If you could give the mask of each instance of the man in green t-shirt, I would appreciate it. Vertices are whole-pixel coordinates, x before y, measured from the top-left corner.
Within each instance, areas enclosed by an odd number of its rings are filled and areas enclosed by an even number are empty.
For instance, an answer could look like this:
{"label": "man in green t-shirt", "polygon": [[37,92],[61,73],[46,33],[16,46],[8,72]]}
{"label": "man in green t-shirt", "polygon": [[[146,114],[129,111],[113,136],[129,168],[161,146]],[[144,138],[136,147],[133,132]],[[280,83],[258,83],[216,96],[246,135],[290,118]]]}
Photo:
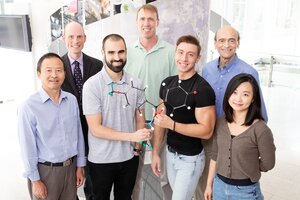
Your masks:
{"label": "man in green t-shirt", "polygon": [[[167,42],[159,38],[156,34],[156,29],[159,24],[159,18],[157,8],[150,4],[144,4],[137,12],[137,25],[139,33],[139,38],[135,43],[128,48],[127,63],[124,69],[130,74],[142,80],[144,84],[148,86],[145,92],[147,101],[151,102],[153,105],[152,105],[147,103],[145,106],[145,117],[147,121],[151,121],[153,117],[153,106],[159,104],[159,90],[161,81],[166,77],[177,74],[177,70],[174,57],[175,51],[175,47]],[[162,158],[162,174],[160,177],[164,199],[171,199],[172,194],[165,171],[164,163],[165,152],[165,148],[162,148],[161,154],[164,155]],[[144,154],[142,154],[140,160],[136,183],[133,193],[133,199],[138,200],[139,198],[141,180],[142,168],[144,164]]]}

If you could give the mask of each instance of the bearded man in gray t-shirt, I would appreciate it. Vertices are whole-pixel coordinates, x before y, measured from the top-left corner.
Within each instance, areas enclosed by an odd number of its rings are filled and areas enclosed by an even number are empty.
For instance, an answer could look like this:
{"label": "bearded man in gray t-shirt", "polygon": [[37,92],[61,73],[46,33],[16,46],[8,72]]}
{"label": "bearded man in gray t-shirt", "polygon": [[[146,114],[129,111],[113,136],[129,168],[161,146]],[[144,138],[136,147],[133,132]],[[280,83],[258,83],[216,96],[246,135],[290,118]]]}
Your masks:
{"label": "bearded man in gray t-shirt", "polygon": [[122,36],[115,34],[110,34],[103,39],[102,51],[105,65],[101,71],[85,82],[83,89],[83,112],[87,120],[89,129],[88,138],[89,147],[88,162],[90,169],[90,174],[93,186],[93,192],[95,195],[95,200],[102,199],[110,199],[110,194],[112,186],[114,186],[114,200],[123,199],[130,199],[134,185],[138,166],[138,154],[134,151],[141,141],[145,141],[150,139],[150,129],[145,129],[144,106],[145,98],[144,91],[139,89],[142,87],[139,81],[122,70],[126,63],[126,45]]}

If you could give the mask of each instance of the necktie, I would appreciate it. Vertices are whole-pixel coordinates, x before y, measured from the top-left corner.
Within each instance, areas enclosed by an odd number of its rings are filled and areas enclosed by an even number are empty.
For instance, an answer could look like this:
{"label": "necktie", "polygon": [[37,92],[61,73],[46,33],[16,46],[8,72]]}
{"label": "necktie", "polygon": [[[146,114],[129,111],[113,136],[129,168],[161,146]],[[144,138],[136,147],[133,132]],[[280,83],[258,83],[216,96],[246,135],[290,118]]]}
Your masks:
{"label": "necktie", "polygon": [[74,78],[76,87],[79,94],[81,100],[82,94],[82,90],[83,84],[82,75],[79,65],[81,64],[77,61],[74,61],[73,64],[75,65],[74,72]]}

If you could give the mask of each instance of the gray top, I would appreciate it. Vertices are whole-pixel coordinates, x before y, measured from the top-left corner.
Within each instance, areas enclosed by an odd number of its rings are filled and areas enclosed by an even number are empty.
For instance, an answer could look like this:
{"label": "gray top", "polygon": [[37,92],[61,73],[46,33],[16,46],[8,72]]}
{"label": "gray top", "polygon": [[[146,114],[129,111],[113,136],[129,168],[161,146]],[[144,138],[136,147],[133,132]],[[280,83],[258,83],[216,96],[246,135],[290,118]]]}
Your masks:
{"label": "gray top", "polygon": [[272,169],[275,164],[275,148],[273,136],[271,131],[264,121],[260,120],[252,124],[249,128],[239,135],[233,138],[232,137],[227,122],[223,116],[219,118],[215,128],[211,158],[216,161],[216,173],[231,179],[245,179],[250,178],[252,182],[258,182],[261,176],[261,172],[265,172]]}
{"label": "gray top", "polygon": [[[139,117],[135,113],[138,106],[144,107],[145,96],[144,91],[138,89],[143,89],[139,80],[124,72],[121,80],[114,83],[107,73],[105,67],[99,72],[85,82],[83,89],[83,111],[84,115],[90,115],[101,114],[102,121],[102,125],[118,131],[128,132],[132,132],[136,131],[136,117]],[[89,129],[88,136],[89,149],[88,160],[94,163],[109,163],[122,162],[131,159],[133,156],[133,148],[130,142],[114,141],[103,139],[93,136]]]}

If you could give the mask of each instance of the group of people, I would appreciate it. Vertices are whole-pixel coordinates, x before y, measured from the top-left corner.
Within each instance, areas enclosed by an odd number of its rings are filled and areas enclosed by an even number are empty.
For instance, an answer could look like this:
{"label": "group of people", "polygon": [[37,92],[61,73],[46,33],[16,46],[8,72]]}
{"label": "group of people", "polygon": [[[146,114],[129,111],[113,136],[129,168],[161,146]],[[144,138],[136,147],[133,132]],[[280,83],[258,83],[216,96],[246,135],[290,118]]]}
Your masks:
{"label": "group of people", "polygon": [[[104,37],[102,44],[103,62],[87,55],[82,52],[86,38],[83,27],[77,21],[66,24],[63,39],[69,52],[61,57],[54,53],[47,53],[40,58],[37,64],[37,75],[41,82],[39,90],[22,103],[18,109],[18,129],[23,161],[31,199],[66,200],[73,200],[77,198],[77,188],[84,184],[84,192],[87,200],[110,200],[112,187],[114,200],[139,199],[142,186],[142,172],[144,164],[145,142],[153,142],[151,166],[154,174],[159,177],[164,199],[169,200],[206,199],[263,199],[259,184],[261,171],[268,171],[275,166],[275,147],[271,131],[266,124],[268,118],[259,83],[258,74],[255,69],[237,57],[236,53],[240,40],[238,32],[230,26],[221,27],[217,32],[215,38],[215,46],[221,57],[204,65],[202,76],[195,71],[195,66],[201,57],[201,45],[196,37],[189,35],[180,36],[175,47],[157,36],[156,29],[159,24],[159,15],[156,7],[150,4],[145,4],[137,12],[138,40],[128,48],[123,37],[117,34],[110,34]],[[145,126],[154,121],[154,129]]]}

